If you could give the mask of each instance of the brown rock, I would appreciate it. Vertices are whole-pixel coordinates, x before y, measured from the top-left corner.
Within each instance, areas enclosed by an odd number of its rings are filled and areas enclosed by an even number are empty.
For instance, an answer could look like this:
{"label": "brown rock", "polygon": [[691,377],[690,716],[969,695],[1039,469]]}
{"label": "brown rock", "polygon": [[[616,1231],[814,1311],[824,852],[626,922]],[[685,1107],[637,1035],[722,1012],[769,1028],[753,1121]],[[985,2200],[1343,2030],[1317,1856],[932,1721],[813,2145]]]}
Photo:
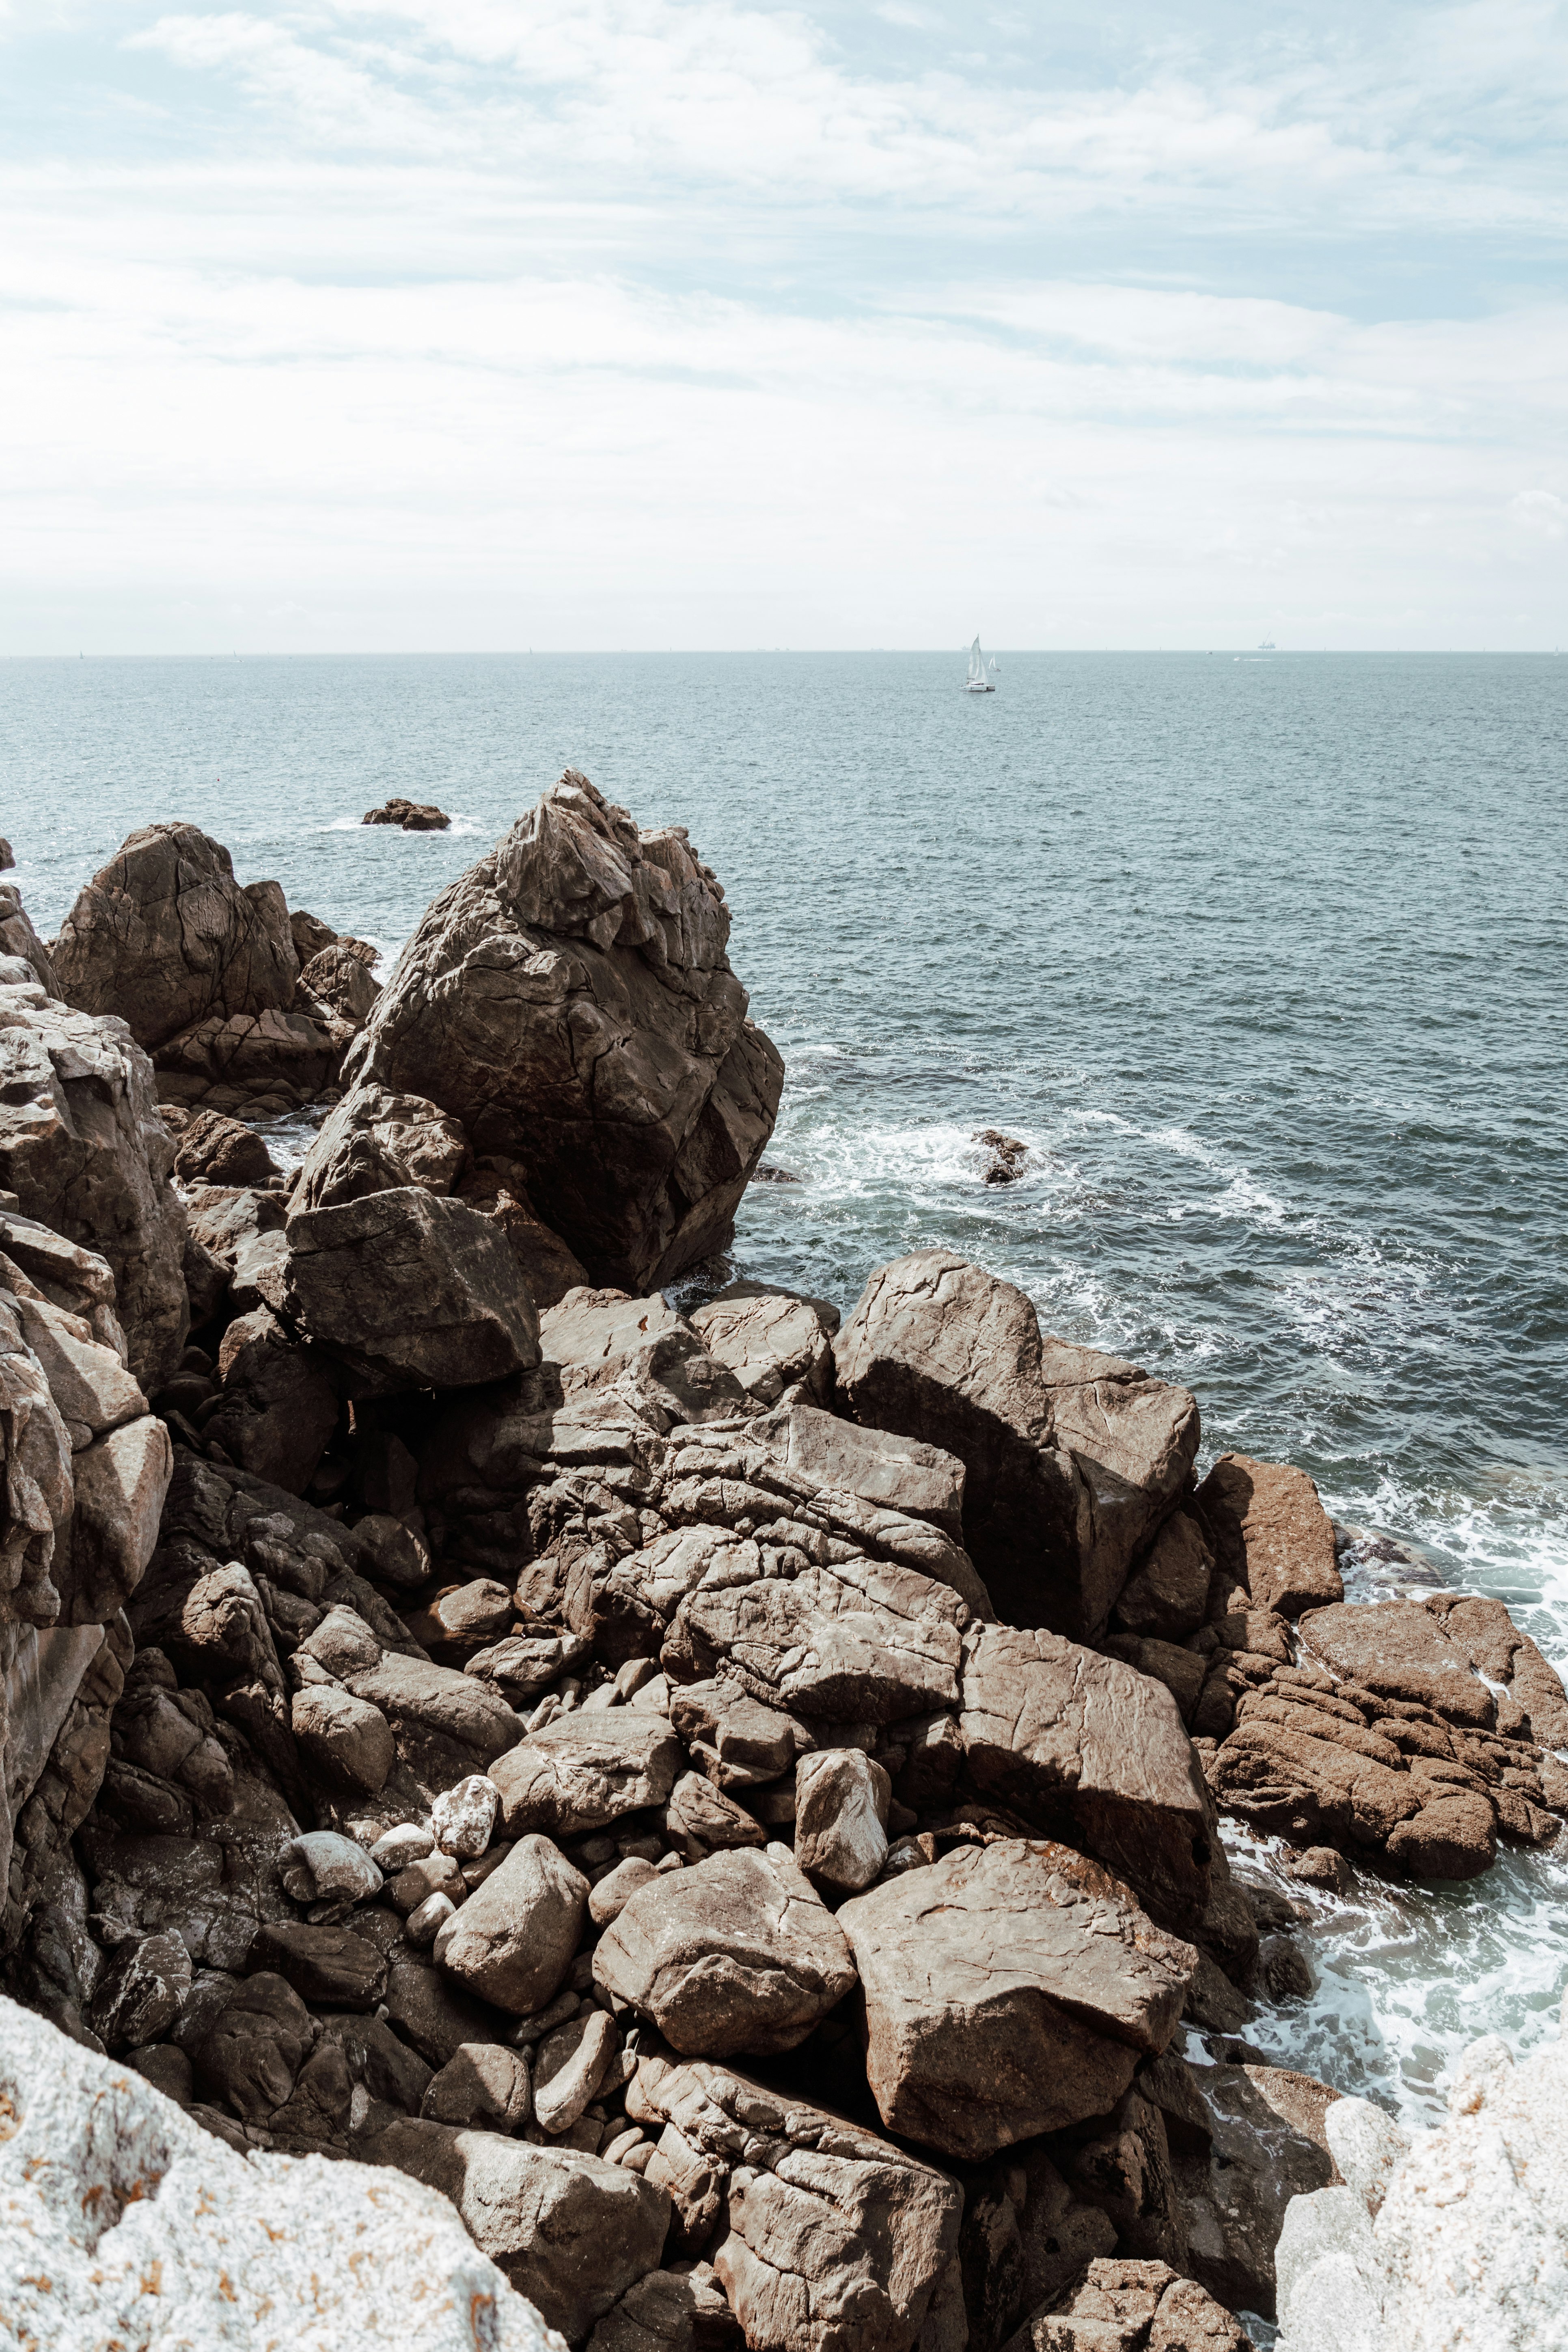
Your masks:
{"label": "brown rock", "polygon": [[1067,2302],[1055,2312],[1037,2314],[1028,2326],[1027,2340],[1034,2352],[1250,2352],[1249,2339],[1233,2316],[1194,2279],[1181,2277],[1164,2262],[1120,2256],[1094,2261]]}
{"label": "brown rock", "polygon": [[1140,1674],[1163,1684],[1174,1699],[1184,1725],[1192,1722],[1208,1669],[1208,1660],[1170,1642],[1127,1634],[1108,1635],[1104,1647],[1107,1653],[1132,1666]]}
{"label": "brown rock", "polygon": [[841,1318],[831,1305],[769,1286],[742,1281],[729,1285],[689,1318],[708,1351],[734,1375],[742,1391],[757,1404],[773,1405],[788,1391],[802,1387],[820,1404],[831,1399],[834,1382],[832,1341]]}
{"label": "brown rock", "polygon": [[307,1766],[338,1787],[374,1794],[383,1787],[396,1759],[392,1730],[379,1708],[332,1684],[310,1684],[296,1692],[291,1702],[291,1729]]}
{"label": "brown rock", "polygon": [[965,2159],[977,2160],[1017,2141],[1109,2110],[1128,2086],[1140,2051],[1159,2052],[1170,2039],[1198,1955],[1147,1920],[1127,1889],[1099,1865],[1047,1841],[1000,1841],[985,1848],[959,1847],[932,1867],[909,1872],[845,1904],[837,1921],[850,1941],[866,2002],[868,2081],[888,2127]]}
{"label": "brown rock", "polygon": [[466,1990],[516,2016],[528,2016],[549,2003],[567,1974],[583,1928],[589,1884],[546,1836],[521,1835],[506,1857],[437,1934],[435,1957]]}
{"label": "brown rock", "polygon": [[660,1818],[669,1844],[683,1853],[688,1861],[698,1862],[713,1851],[766,1844],[767,1835],[755,1816],[700,1773],[689,1772],[678,1778]]}
{"label": "brown rock", "polygon": [[1047,1833],[1083,1845],[1131,1885],[1153,1919],[1175,1932],[1192,1932],[1210,1898],[1211,1853],[1209,1795],[1169,1689],[1118,1660],[1097,1655],[1048,1632],[999,1626],[978,1628],[966,1638],[961,1725],[968,1771],[977,1790]]}
{"label": "brown rock", "polygon": [[275,1312],[376,1385],[458,1387],[499,1380],[539,1361],[537,1318],[504,1240],[489,1221],[460,1202],[407,1187],[291,1215],[285,1229],[289,1253],[284,1267],[258,1276],[258,1287]]}
{"label": "brown rock", "polygon": [[424,832],[443,830],[449,827],[452,819],[433,803],[418,803],[402,796],[392,796],[381,807],[365,812],[361,824],[367,825],[394,825],[408,831]]}
{"label": "brown rock", "polygon": [[793,1404],[756,1425],[756,1433],[789,1467],[803,1472],[826,1488],[847,1491],[875,1506],[891,1507],[902,1514],[930,1521],[957,1541],[962,1541],[965,1469],[960,1459],[938,1447],[879,1429],[858,1426],[806,1402]]}
{"label": "brown rock", "polygon": [[1102,1634],[1132,1559],[1158,1525],[1188,1475],[1198,1440],[1197,1409],[1186,1392],[1152,1381],[1130,1364],[1042,1337],[1034,1307],[1023,1293],[945,1252],[927,1249],[876,1272],[836,1345],[838,1381],[858,1420],[942,1448],[966,1465],[964,1523],[967,1548],[1003,1618],[1094,1640]]}
{"label": "brown rock", "polygon": [[795,1853],[798,1864],[809,1876],[837,1891],[854,1893],[865,1888],[880,1873],[888,1855],[887,1822],[891,1793],[891,1782],[883,1768],[857,1748],[822,1749],[803,1758],[796,1769]]}
{"label": "brown rock", "polygon": [[720,1789],[733,1791],[775,1780],[793,1767],[801,1739],[792,1717],[753,1700],[739,1683],[725,1679],[695,1683],[671,1692],[668,1713],[671,1725],[690,1749],[694,1759]]}
{"label": "brown rock", "polygon": [[679,2272],[655,2271],[637,2282],[598,2324],[589,2343],[589,2352],[741,2352],[745,2339],[709,2263],[701,2263]]}
{"label": "brown rock", "polygon": [[361,1028],[372,1011],[381,992],[367,961],[353,944],[340,940],[321,950],[305,963],[300,974],[300,987],[353,1029]]}
{"label": "brown rock", "polygon": [[489,1774],[500,1793],[502,1826],[509,1837],[531,1830],[567,1839],[600,1828],[627,1813],[667,1801],[683,1759],[680,1746],[667,1719],[649,1710],[621,1707],[587,1714],[578,1711],[543,1726],[497,1760]]}
{"label": "brown rock", "polygon": [[261,1971],[232,1990],[192,2053],[202,2087],[226,2100],[244,2121],[261,2125],[289,2098],[312,2043],[312,2021],[299,1994],[279,1974]]}
{"label": "brown rock", "polygon": [[490,1160],[471,1170],[456,1187],[458,1196],[492,1219],[507,1239],[525,1286],[542,1312],[559,1305],[573,1289],[587,1284],[587,1271],[570,1246],[540,1218],[532,1206],[521,1169],[515,1161]]}
{"label": "brown rock", "polygon": [[1123,1588],[1117,1603],[1117,1620],[1126,1633],[1174,1642],[1196,1630],[1204,1622],[1215,1561],[1200,1521],[1192,1511],[1179,1506],[1166,1519]]}
{"label": "brown rock", "polygon": [[527,2055],[494,2043],[465,2043],[428,2082],[418,2109],[423,2117],[448,2125],[510,2134],[521,2129],[531,2114],[531,2089]]}
{"label": "brown rock", "polygon": [[854,1970],[844,1935],[784,1848],[774,1844],[762,1853],[750,1849],[721,1853],[691,1868],[661,1874],[633,1895],[594,1950],[595,1980],[616,2000],[653,2021],[673,2048],[689,2056],[721,2057],[743,2052],[763,2055],[794,2049],[854,1984]]}
{"label": "brown rock", "polygon": [[373,2010],[386,1988],[386,1961],[374,1943],[342,1926],[280,1920],[260,1926],[251,1947],[250,1968],[276,1972],[293,1987],[302,1999],[317,2005],[354,2011]]}
{"label": "brown rock", "polygon": [[593,2007],[544,2036],[539,2043],[534,2072],[534,2113],[542,2128],[554,2136],[563,2133],[576,2123],[596,2094],[619,2043],[614,2024],[606,2011]]}
{"label": "brown rock", "polygon": [[232,1187],[259,1186],[279,1173],[264,1139],[246,1124],[210,1110],[197,1110],[183,1123],[177,1137],[174,1171],[181,1184],[199,1183]]}
{"label": "brown rock", "polygon": [[302,1496],[339,1422],[340,1398],[335,1370],[318,1349],[295,1345],[273,1318],[261,1309],[266,1326],[227,1355],[221,1402],[204,1422],[204,1436],[220,1445],[230,1461],[293,1494]]}
{"label": "brown rock", "polygon": [[1290,1465],[1263,1463],[1238,1454],[1222,1454],[1198,1490],[1195,1505],[1209,1531],[1222,1575],[1245,1587],[1257,1605],[1291,1618],[1342,1598],[1342,1582],[1336,1566],[1332,1527],[1308,1475]]}
{"label": "brown rock", "polygon": [[[354,1118],[361,1093],[376,1087],[419,1094],[461,1121],[476,1151],[518,1163],[533,1209],[596,1276],[643,1292],[728,1242],[736,1204],[772,1129],[784,1073],[774,1050],[745,1019],[745,997],[724,956],[729,920],[720,889],[679,832],[639,834],[632,820],[572,772],[502,841],[432,905],[376,1004],[346,1110]],[[307,1164],[307,1197],[322,1202],[315,1153]]]}

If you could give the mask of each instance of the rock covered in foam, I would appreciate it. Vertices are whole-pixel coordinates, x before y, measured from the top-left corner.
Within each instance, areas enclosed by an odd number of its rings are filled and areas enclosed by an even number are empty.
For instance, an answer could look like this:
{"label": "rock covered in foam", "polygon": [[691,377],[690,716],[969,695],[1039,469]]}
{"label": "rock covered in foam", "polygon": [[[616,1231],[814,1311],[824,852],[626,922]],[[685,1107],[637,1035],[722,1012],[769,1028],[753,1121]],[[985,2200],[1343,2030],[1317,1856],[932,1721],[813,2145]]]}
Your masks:
{"label": "rock covered in foam", "polygon": [[110,2341],[135,2352],[174,2342],[237,2347],[284,2340],[306,2352],[393,2343],[416,2352],[561,2352],[560,2340],[474,2243],[447,2200],[405,2176],[352,2164],[272,2155],[245,2159],[198,2126],[136,2074],[85,2051],[29,2013],[0,1997],[0,2298],[8,2334],[68,2351]]}

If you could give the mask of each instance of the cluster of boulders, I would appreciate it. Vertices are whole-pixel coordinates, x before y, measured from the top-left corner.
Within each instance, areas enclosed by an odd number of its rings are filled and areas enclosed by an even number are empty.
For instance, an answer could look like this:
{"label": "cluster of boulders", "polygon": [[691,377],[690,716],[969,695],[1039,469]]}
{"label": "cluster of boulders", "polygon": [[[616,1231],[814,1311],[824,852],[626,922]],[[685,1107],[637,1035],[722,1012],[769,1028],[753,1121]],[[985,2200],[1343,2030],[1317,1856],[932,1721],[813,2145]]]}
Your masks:
{"label": "cluster of boulders", "polygon": [[[1290,2195],[1334,2186],[1331,2087],[1268,2063],[1244,2037],[1255,2003],[1310,1990],[1296,1904],[1228,1869],[1219,1809],[1289,1840],[1305,1879],[1362,1862],[1425,1877],[1464,1875],[1500,1836],[1543,1844],[1566,1797],[1563,1686],[1495,1603],[1345,1605],[1331,1525],[1302,1473],[1230,1454],[1197,1482],[1198,1409],[1186,1391],[1044,1333],[1026,1296],[945,1251],[922,1250],[876,1271],[846,1322],[829,1302],[737,1281],[683,1316],[653,1284],[722,1240],[773,1121],[780,1068],[728,966],[722,891],[679,831],[647,835],[572,774],[434,906],[343,1056],[342,1095],[292,1178],[225,1104],[157,1103],[165,1077],[119,1019],[58,1003],[61,961],[8,920],[0,1033],[37,1078],[1,1100],[0,1335],[5,1324],[6,1794],[16,1829],[4,1937],[10,1989],[79,2043],[110,2054],[234,2151],[389,2167],[449,2196],[478,2246],[563,2336],[603,2352],[942,2352],[1245,2346],[1237,2312],[1273,2313],[1276,2245]],[[171,881],[78,903],[72,955],[149,970],[147,908],[186,897],[176,1012],[219,1023],[304,924],[166,827],[128,843],[122,871]]]}

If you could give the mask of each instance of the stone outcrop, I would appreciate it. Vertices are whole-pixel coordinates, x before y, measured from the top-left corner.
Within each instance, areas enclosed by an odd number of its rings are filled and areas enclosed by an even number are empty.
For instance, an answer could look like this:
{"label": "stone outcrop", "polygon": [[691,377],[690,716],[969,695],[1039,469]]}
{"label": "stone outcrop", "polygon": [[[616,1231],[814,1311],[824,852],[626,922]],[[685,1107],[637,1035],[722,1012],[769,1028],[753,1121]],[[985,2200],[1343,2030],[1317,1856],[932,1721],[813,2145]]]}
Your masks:
{"label": "stone outcrop", "polygon": [[394,825],[406,831],[425,832],[448,829],[451,818],[433,803],[419,803],[402,796],[392,796],[380,807],[365,812],[361,824],[367,825]]}
{"label": "stone outcrop", "polygon": [[1173,1504],[1191,1471],[1199,1435],[1197,1408],[1187,1391],[1152,1380],[1130,1364],[1046,1337],[1026,1295],[946,1252],[924,1249],[874,1274],[836,1345],[837,1379],[858,1420],[941,1448],[965,1465],[963,1522],[966,1545],[1003,1618],[1096,1642],[1103,1633],[1133,1561]]}
{"label": "stone outcrop", "polygon": [[[383,992],[353,1058],[344,1128],[369,1121],[379,1091],[419,1097],[458,1125],[472,1153],[514,1164],[529,1205],[599,1279],[644,1290],[726,1244],[739,1199],[773,1129],[783,1070],[774,1048],[746,1018],[746,997],[725,955],[730,921],[721,888],[678,828],[641,835],[631,819],[571,772],[490,853],[434,902]],[[345,1141],[323,1138],[307,1162],[302,1202],[320,1208],[347,1197]]]}
{"label": "stone outcrop", "polygon": [[1214,1547],[1219,1575],[1234,1590],[1239,1587],[1252,1605],[1289,1617],[1342,1600],[1342,1582],[1336,1564],[1332,1528],[1310,1477],[1291,1465],[1264,1463],[1241,1454],[1222,1454],[1196,1493],[1195,1507]]}
{"label": "stone outcrop", "polygon": [[540,2315],[475,2244],[447,2200],[407,2178],[278,2155],[250,2164],[128,2067],[76,2047],[47,2024],[0,1996],[0,2305],[17,2340],[63,2347],[113,2342],[134,2347],[174,2339],[206,2345],[322,2340],[323,2330],[357,2345],[416,2347],[418,2352],[469,2352],[480,2341],[500,2352],[546,2352],[551,2341]]}

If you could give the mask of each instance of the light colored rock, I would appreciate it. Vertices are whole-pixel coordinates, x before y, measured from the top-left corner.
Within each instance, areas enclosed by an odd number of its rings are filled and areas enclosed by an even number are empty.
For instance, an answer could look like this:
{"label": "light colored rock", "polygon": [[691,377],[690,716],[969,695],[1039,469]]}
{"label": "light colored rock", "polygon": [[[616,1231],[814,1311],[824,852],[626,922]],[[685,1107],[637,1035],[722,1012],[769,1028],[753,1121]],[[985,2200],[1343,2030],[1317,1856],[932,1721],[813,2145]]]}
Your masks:
{"label": "light colored rock", "polygon": [[1098,1864],[1049,1841],[1000,1841],[987,1847],[958,1847],[931,1867],[906,1872],[843,1905],[836,1922],[848,1938],[866,2000],[868,2083],[889,2129],[973,2161],[1022,2139],[1110,2111],[1130,2083],[1140,2053],[1163,2052],[1175,2027],[1198,1954],[1148,1921],[1121,1884]]}
{"label": "light colored rock", "polygon": [[[643,833],[584,777],[571,771],[488,855],[434,901],[405,950],[363,1032],[343,1125],[356,1125],[373,1091],[413,1092],[461,1123],[473,1147],[517,1164],[535,1211],[598,1278],[643,1292],[728,1243],[736,1205],[773,1127],[784,1074],[777,1053],[745,1017],[746,997],[725,956],[730,920],[721,890],[679,830]],[[311,1203],[335,1198],[339,1158],[323,1139],[306,1162],[305,1196]]]}
{"label": "light colored rock", "polygon": [[67,1613],[70,1622],[103,1623],[135,1593],[157,1544],[161,1512],[173,1474],[173,1444],[164,1423],[149,1414],[111,1431],[74,1457],[75,1511],[71,1527],[70,1590]]}
{"label": "light colored rock", "polygon": [[830,1400],[834,1383],[832,1340],[841,1318],[830,1304],[770,1286],[745,1281],[732,1283],[691,1315],[690,1320],[709,1352],[732,1373],[746,1395],[759,1404],[773,1405],[789,1390],[801,1386],[821,1403]]}
{"label": "light colored rock", "polygon": [[594,2007],[545,2035],[539,2044],[533,2075],[534,2113],[541,2128],[555,2136],[565,2132],[576,2122],[597,2094],[604,2074],[618,2044],[614,2022],[605,2011]]}
{"label": "light colored rock", "polygon": [[801,1402],[755,1424],[755,1435],[792,1468],[805,1473],[828,1489],[847,1491],[868,1503],[934,1523],[956,1542],[963,1541],[963,1463],[940,1447],[878,1428],[859,1426],[810,1403]]}
{"label": "light colored rock", "polygon": [[436,1956],[447,1973],[473,1993],[514,2015],[526,2016],[539,2011],[552,1999],[567,1974],[581,1933],[588,1892],[587,1882],[546,1836],[521,1835],[505,1859],[439,1932]]}
{"label": "light colored rock", "polygon": [[281,1273],[264,1271],[257,1277],[263,1297],[281,1319],[366,1378],[400,1386],[454,1388],[501,1380],[539,1361],[537,1317],[505,1240],[491,1221],[465,1203],[411,1186],[368,1195],[330,1208],[294,1210],[285,1228],[289,1254]]}
{"label": "light colored rock", "polygon": [[130,2069],[78,2048],[40,2020],[0,1998],[0,2299],[7,2335],[62,2352],[112,2343],[135,2352],[187,2345],[249,2352],[272,2341],[310,2352],[385,2346],[420,2352],[562,2352],[536,2313],[476,2247],[443,2195],[359,2165],[271,2155],[247,2159],[225,2147]]}
{"label": "light colored rock", "polygon": [[356,1841],[333,1831],[305,1832],[289,1842],[279,1857],[279,1876],[287,1893],[298,1903],[315,1903],[335,1898],[353,1904],[371,1899],[381,1891],[384,1874]]}
{"label": "light colored rock", "polygon": [[528,2055],[494,2042],[463,2044],[426,2086],[419,2111],[423,2117],[453,2126],[513,2134],[528,2122],[533,2106]]}
{"label": "light colored rock", "polygon": [[892,1788],[887,1771],[859,1749],[819,1749],[801,1759],[795,1771],[795,1856],[803,1872],[841,1892],[858,1892],[879,1875],[889,1854],[886,1825]]}
{"label": "light colored rock", "polygon": [[420,1822],[401,1822],[389,1829],[370,1850],[370,1858],[389,1876],[412,1864],[423,1860],[433,1852],[435,1842],[431,1829]]}
{"label": "light colored rock", "polygon": [[1276,2250],[1277,2298],[1281,2327],[1278,2352],[1314,2352],[1328,2343],[1342,2352],[1395,2352],[1382,2325],[1384,2284],[1365,2204],[1350,2188],[1331,2188],[1290,2200]]}
{"label": "light colored rock", "polygon": [[749,1848],[720,1853],[689,1869],[661,1873],[634,1894],[602,1936],[594,1953],[595,1980],[611,1996],[654,2023],[674,2049],[691,2056],[763,2055],[793,2049],[853,1986],[854,1971],[844,1934],[784,1846],[774,1843],[763,1853]]}
{"label": "light colored rock", "polygon": [[496,1784],[485,1775],[471,1775],[436,1797],[431,1811],[431,1826],[436,1844],[445,1853],[459,1859],[473,1859],[484,1853],[489,1844],[498,1814],[500,1797]]}
{"label": "light colored rock", "polygon": [[586,1716],[576,1713],[542,1727],[497,1759],[489,1773],[500,1794],[501,1821],[508,1836],[536,1830],[564,1839],[598,1829],[627,1813],[667,1801],[683,1761],[682,1748],[666,1719],[648,1711],[618,1708]]}
{"label": "light colored rock", "polygon": [[1361,2099],[1341,2097],[1325,2110],[1324,2126],[1327,2145],[1346,2185],[1356,2191],[1373,2219],[1381,2210],[1394,2170],[1410,2150],[1411,2137],[1384,2109]]}
{"label": "light colored rock", "polygon": [[641,1856],[632,1855],[627,1857],[593,1885],[589,1898],[589,1913],[595,1926],[602,1929],[609,1926],[636,1892],[658,1874],[655,1864]]}

